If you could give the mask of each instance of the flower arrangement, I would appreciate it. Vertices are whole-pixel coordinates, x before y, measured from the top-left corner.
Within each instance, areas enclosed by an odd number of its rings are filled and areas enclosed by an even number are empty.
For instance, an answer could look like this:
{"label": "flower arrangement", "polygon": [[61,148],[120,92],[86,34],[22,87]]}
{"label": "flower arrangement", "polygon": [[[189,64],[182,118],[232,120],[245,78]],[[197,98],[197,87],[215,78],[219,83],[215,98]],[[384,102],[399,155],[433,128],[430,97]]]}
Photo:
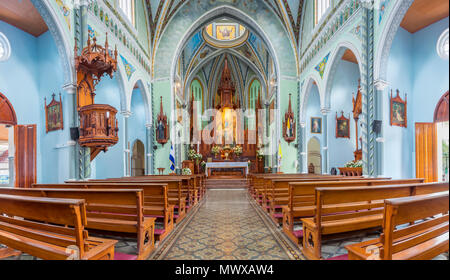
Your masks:
{"label": "flower arrangement", "polygon": [[258,149],[256,153],[257,153],[257,157],[260,159],[262,159],[264,157],[264,153],[260,150],[262,149]]}
{"label": "flower arrangement", "polygon": [[192,173],[191,169],[187,168],[183,168],[182,171],[182,175],[192,175]]}
{"label": "flower arrangement", "polygon": [[200,164],[203,169],[206,165],[206,162],[204,161],[203,160]]}
{"label": "flower arrangement", "polygon": [[199,162],[203,157],[204,156],[199,153],[197,153],[194,149],[190,149],[188,153],[188,157],[189,159],[194,161],[198,164]]}
{"label": "flower arrangement", "polygon": [[251,162],[249,159],[248,164],[249,169],[250,168],[252,163]]}
{"label": "flower arrangement", "polygon": [[240,156],[243,152],[243,150],[241,146],[235,146],[233,149],[233,151],[236,156]]}
{"label": "flower arrangement", "polygon": [[211,152],[216,156],[220,153],[222,149],[218,146],[216,145],[212,147]]}
{"label": "flower arrangement", "polygon": [[361,168],[363,167],[363,163],[360,159],[360,161],[351,161],[345,164],[345,167],[348,168]]}

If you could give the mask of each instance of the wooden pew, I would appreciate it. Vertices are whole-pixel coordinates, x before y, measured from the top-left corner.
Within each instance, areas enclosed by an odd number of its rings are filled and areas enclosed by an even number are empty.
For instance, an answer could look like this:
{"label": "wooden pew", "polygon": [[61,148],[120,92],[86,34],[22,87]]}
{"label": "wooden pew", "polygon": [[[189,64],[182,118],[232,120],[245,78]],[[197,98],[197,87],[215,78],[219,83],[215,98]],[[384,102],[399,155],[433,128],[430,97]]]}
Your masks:
{"label": "wooden pew", "polygon": [[385,201],[383,224],[383,232],[379,238],[356,244],[346,246],[350,260],[427,260],[449,251],[449,192],[442,192],[433,194],[405,198],[389,199]]}
{"label": "wooden pew", "polygon": [[336,234],[349,233],[356,231],[373,229],[382,226],[384,201],[386,199],[412,196],[420,193],[448,191],[449,187],[448,183],[420,184],[407,185],[364,187],[350,187],[338,188],[334,187],[326,188],[316,188],[314,217],[302,219],[304,235],[302,253],[309,259],[321,259],[321,247],[322,239]]}
{"label": "wooden pew", "polygon": [[138,189],[74,189],[38,188],[28,189],[6,188],[0,190],[0,194],[4,194],[25,196],[54,198],[83,199],[86,203],[86,209],[87,221],[86,228],[90,229],[116,233],[131,234],[136,236],[138,249],[137,260],[147,259],[155,247],[154,236],[155,218],[144,217],[143,208],[144,203],[142,190]]}
{"label": "wooden pew", "polygon": [[407,184],[415,184],[424,183],[423,179],[388,180],[376,180],[365,179],[361,180],[335,181],[324,182],[326,181],[307,183],[290,183],[289,193],[287,205],[282,204],[282,218],[283,216],[282,224],[283,232],[293,241],[298,245],[303,236],[303,230],[294,230],[295,223],[301,218],[310,217],[314,215],[315,207],[315,190],[319,187],[348,187],[371,186],[396,185]]}
{"label": "wooden pew", "polygon": [[0,244],[3,244],[9,248],[3,250],[14,249],[45,260],[65,260],[70,259],[93,260],[110,260],[114,259],[114,247],[117,241],[99,238],[90,237],[85,228],[87,224],[86,211],[86,206],[84,200],[76,199],[61,199],[6,195],[0,194]]}
{"label": "wooden pew", "polygon": [[346,181],[365,181],[386,180],[386,178],[370,178],[354,177],[332,176],[326,176],[324,177],[314,177],[304,178],[300,177],[276,178],[270,178],[266,179],[265,190],[263,197],[263,209],[270,213],[275,223],[281,223],[282,217],[282,206],[287,205],[289,198],[289,183],[314,182],[323,182]]}
{"label": "wooden pew", "polygon": [[[174,206],[176,213],[174,213],[174,218],[176,223],[180,222],[185,218],[187,210],[191,208],[191,206],[187,205],[188,194],[187,187],[183,187],[183,179],[173,177],[171,178],[156,178],[138,179],[134,179],[135,177],[111,179],[99,180],[92,180],[86,181],[90,184],[120,183],[127,184],[167,184],[168,190],[167,189],[168,195],[169,204]],[[81,182],[65,182],[68,184],[76,184]]]}
{"label": "wooden pew", "polygon": [[161,241],[174,229],[174,206],[169,204],[167,190],[167,184],[131,183],[109,183],[73,182],[70,184],[35,184],[31,187],[37,188],[68,189],[66,188],[76,189],[80,188],[85,189],[104,189],[108,190],[115,189],[142,189],[144,200],[143,209],[145,217],[155,218],[157,223],[154,229],[154,236],[157,241]]}
{"label": "wooden pew", "polygon": [[326,179],[324,180],[331,179],[335,179],[343,177],[341,176],[322,175],[308,174],[265,174],[263,175],[258,175],[253,178],[254,184],[251,193],[252,197],[266,210],[265,206],[267,206],[267,192],[268,188],[270,188],[272,180],[276,180],[276,179],[280,180],[284,179],[288,180],[299,180]]}

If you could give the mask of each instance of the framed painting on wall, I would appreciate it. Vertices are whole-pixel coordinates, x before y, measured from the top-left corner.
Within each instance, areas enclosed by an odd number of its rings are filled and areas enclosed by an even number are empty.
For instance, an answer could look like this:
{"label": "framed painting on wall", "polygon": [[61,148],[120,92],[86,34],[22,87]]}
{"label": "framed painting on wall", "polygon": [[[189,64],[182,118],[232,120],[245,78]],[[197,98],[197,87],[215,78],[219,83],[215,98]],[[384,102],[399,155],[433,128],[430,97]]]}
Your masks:
{"label": "framed painting on wall", "polygon": [[391,89],[390,104],[390,125],[393,126],[397,126],[406,128],[407,126],[407,97],[405,94],[405,100],[404,100],[400,97],[400,93],[398,89],[397,90],[397,96],[393,97],[392,91]]}
{"label": "framed painting on wall", "polygon": [[311,133],[314,134],[322,134],[322,118],[318,117],[311,117]]}
{"label": "framed painting on wall", "polygon": [[338,115],[336,112],[336,138],[350,138],[350,118],[346,118],[344,115],[344,113],[343,111],[341,117],[338,117]]}
{"label": "framed painting on wall", "polygon": [[45,105],[46,127],[46,133],[51,132],[49,131],[64,130],[63,119],[62,102],[61,97],[61,93],[59,96],[59,102],[55,100],[55,94],[53,94],[52,97],[52,101],[47,106],[46,99],[45,97]]}

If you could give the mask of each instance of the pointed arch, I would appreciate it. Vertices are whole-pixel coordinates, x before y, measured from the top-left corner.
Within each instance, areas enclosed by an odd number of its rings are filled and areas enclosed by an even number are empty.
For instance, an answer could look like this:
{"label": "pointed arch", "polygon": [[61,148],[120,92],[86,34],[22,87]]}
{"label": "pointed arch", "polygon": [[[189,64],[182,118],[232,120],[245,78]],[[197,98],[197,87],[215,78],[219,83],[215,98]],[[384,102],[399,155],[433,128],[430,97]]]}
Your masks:
{"label": "pointed arch", "polygon": [[319,97],[322,96],[322,86],[319,81],[320,81],[320,79],[318,75],[313,73],[307,78],[306,82],[303,87],[302,92],[300,103],[300,123],[305,123],[305,125],[307,121],[306,118],[306,108],[310,95],[313,85],[315,85],[318,87]]}
{"label": "pointed arch", "polygon": [[323,94],[321,94],[321,102],[322,108],[330,108],[330,102],[331,92],[336,72],[339,65],[345,52],[349,50],[354,54],[357,60],[360,76],[363,71],[361,52],[359,50],[354,44],[348,41],[344,41],[339,43],[335,49],[329,61],[329,66],[325,73],[324,79],[325,83],[324,90]]}

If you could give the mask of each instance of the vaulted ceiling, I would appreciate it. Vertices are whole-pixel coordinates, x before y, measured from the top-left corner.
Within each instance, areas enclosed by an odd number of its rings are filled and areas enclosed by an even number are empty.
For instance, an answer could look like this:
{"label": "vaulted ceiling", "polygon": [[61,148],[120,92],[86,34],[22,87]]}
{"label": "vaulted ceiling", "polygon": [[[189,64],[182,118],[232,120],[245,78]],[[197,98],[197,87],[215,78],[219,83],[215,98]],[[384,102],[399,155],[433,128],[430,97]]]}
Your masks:
{"label": "vaulted ceiling", "polygon": [[[291,38],[294,42],[293,43],[298,46],[299,40],[301,18],[304,2],[304,0],[257,0],[260,1],[264,1],[267,5],[273,11],[275,16],[282,22],[289,34],[292,34]],[[152,41],[159,37],[162,33],[170,20],[183,5],[190,0],[146,0],[146,3],[150,20],[150,26]],[[254,0],[234,0],[234,2],[244,1],[256,1]],[[199,1],[206,1],[204,0],[196,0]]]}

